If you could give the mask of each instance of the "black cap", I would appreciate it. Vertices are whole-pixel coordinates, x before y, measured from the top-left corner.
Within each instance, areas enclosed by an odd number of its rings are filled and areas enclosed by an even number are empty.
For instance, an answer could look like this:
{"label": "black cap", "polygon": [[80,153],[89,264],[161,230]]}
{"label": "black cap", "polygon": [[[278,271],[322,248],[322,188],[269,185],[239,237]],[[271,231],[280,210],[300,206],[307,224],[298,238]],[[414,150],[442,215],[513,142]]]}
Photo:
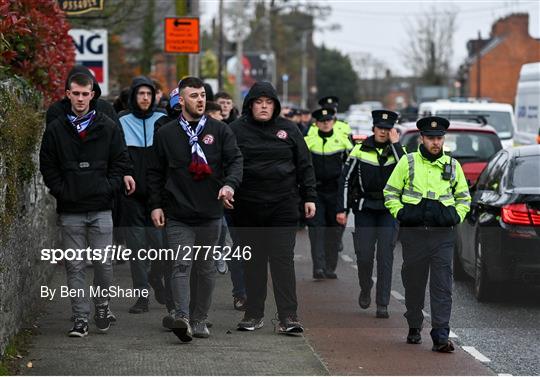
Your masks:
{"label": "black cap", "polygon": [[325,108],[335,108],[337,109],[339,101],[339,98],[335,96],[327,96],[320,99],[319,99],[318,103],[321,107]]}
{"label": "black cap", "polygon": [[392,111],[386,110],[374,110],[371,112],[373,121],[373,125],[379,128],[383,128],[390,129],[394,127],[394,125],[398,118],[398,114]]}
{"label": "black cap", "polygon": [[420,131],[421,135],[428,136],[444,136],[450,124],[448,120],[444,118],[435,116],[431,116],[419,119],[416,124],[417,127]]}
{"label": "black cap", "polygon": [[312,113],[312,117],[317,121],[324,121],[329,120],[334,118],[335,114],[335,110],[332,108],[322,108],[317,110]]}

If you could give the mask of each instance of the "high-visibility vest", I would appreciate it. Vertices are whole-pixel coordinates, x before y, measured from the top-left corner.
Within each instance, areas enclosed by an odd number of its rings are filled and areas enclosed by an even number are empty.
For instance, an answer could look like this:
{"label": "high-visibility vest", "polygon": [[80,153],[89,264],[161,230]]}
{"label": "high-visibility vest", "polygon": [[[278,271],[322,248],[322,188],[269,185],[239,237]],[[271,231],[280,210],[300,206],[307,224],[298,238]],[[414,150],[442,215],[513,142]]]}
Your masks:
{"label": "high-visibility vest", "polygon": [[[444,155],[432,162],[422,156],[421,152],[414,152],[403,156],[397,164],[384,189],[385,205],[394,217],[405,204],[417,205],[424,199],[437,200],[445,206],[454,206],[462,222],[470,208],[471,199],[466,178],[458,161],[448,155]],[[445,164],[449,164],[451,168],[451,176],[449,180],[445,180],[442,176]]]}

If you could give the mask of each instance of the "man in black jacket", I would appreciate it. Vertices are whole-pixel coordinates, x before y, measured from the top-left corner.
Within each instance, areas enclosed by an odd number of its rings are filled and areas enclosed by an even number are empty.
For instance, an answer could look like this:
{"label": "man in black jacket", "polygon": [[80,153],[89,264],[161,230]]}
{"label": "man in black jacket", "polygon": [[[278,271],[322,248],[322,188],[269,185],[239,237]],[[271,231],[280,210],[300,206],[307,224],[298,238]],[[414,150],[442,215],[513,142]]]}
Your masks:
{"label": "man in black jacket", "polygon": [[[214,261],[220,256],[216,247],[222,225],[223,207],[232,208],[234,192],[242,180],[242,156],[231,130],[222,123],[204,115],[206,98],[202,79],[188,76],[179,82],[179,99],[182,110],[181,117],[159,128],[154,138],[153,155],[154,160],[148,171],[149,204],[154,225],[159,228],[166,226],[166,230],[169,247],[176,253],[172,268],[171,285],[175,308],[163,321],[163,325],[172,329],[182,341],[192,341],[192,336],[204,338],[210,336],[206,323],[215,281],[215,271]],[[190,297],[190,277],[192,273],[196,275],[191,284],[195,284],[192,290],[196,297]]]}
{"label": "man in black jacket", "polygon": [[[111,212],[114,194],[122,187],[122,178],[129,165],[126,147],[119,128],[111,119],[90,106],[91,101],[94,96],[92,78],[87,75],[79,73],[70,77],[66,96],[71,104],[62,117],[56,117],[47,127],[43,137],[40,153],[40,171],[51,194],[56,198],[64,249],[97,249],[103,251],[112,244],[112,234],[113,228]],[[69,289],[82,290],[86,293],[71,298],[72,310],[74,324],[68,335],[74,337],[82,337],[88,335],[88,319],[90,312],[90,302],[86,285],[85,272],[86,262],[83,258],[65,261]],[[108,289],[112,282],[112,264],[110,255],[102,260],[92,260],[95,270],[94,284],[103,289]],[[94,320],[99,331],[106,332],[110,325],[108,300],[104,297],[96,297]]]}
{"label": "man in black jacket", "polygon": [[244,157],[244,175],[242,183],[237,192],[235,208],[233,212],[233,223],[236,228],[236,245],[252,248],[252,257],[245,261],[245,273],[247,293],[247,309],[244,317],[238,325],[238,329],[250,331],[263,327],[264,308],[267,289],[267,269],[270,264],[279,320],[279,333],[299,333],[304,331],[297,317],[296,281],[294,267],[294,249],[297,224],[299,215],[298,210],[299,201],[303,200],[306,218],[312,218],[315,213],[315,178],[310,155],[303,137],[295,124],[279,116],[281,108],[277,93],[269,82],[257,82],[250,90],[243,103],[242,116],[230,125]]}

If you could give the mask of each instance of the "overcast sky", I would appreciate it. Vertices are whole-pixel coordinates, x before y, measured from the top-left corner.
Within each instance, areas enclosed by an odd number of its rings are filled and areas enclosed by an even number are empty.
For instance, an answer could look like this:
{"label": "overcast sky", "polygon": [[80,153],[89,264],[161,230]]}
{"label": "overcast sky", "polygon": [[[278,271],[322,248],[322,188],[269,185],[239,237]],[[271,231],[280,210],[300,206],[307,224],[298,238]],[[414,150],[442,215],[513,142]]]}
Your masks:
{"label": "overcast sky", "polygon": [[[319,45],[323,43],[330,48],[335,48],[345,53],[369,53],[384,61],[395,75],[407,75],[411,73],[404,65],[400,53],[407,42],[407,25],[409,21],[413,23],[415,19],[433,8],[440,12],[454,6],[458,11],[456,23],[457,27],[454,36],[452,68],[457,69],[467,55],[466,42],[470,39],[476,39],[479,30],[483,38],[488,38],[493,21],[514,12],[529,12],[529,34],[536,38],[540,38],[540,4],[539,0],[529,1],[522,0],[506,1],[383,1],[334,0],[332,1],[310,1],[330,6],[333,10],[327,20],[317,20],[316,25],[321,26],[326,22],[341,25],[341,30],[333,31],[317,32],[314,37],[315,44]],[[200,0],[202,23],[208,26],[218,10],[218,0]]]}

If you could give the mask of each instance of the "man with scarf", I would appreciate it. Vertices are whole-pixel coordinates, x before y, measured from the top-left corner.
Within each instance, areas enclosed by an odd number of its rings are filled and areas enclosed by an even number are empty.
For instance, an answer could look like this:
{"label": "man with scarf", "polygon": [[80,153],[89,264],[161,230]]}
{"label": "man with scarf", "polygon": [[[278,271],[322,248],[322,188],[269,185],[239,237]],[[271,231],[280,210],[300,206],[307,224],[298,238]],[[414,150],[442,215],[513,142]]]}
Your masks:
{"label": "man with scarf", "polygon": [[[196,253],[196,247],[213,247],[217,244],[222,225],[223,207],[233,208],[234,194],[242,179],[242,155],[237,146],[234,134],[220,122],[204,115],[206,98],[202,79],[188,76],[179,82],[179,102],[182,110],[179,118],[164,125],[157,131],[154,140],[152,166],[148,171],[149,200],[153,224],[159,228],[165,227],[170,250],[178,251],[172,267],[171,285],[174,304],[174,309],[163,320],[163,325],[171,329],[183,342],[192,341],[192,336],[206,338],[210,335],[206,321],[211,304],[216,272],[214,262],[219,256],[215,248],[209,253]],[[191,283],[195,285],[191,290],[196,297],[190,296],[190,274],[196,274]]]}
{"label": "man with scarf", "polygon": [[[155,89],[152,80],[142,75],[133,79],[128,102],[128,110],[120,113],[120,121],[133,167],[133,174],[136,184],[136,191],[131,195],[124,195],[121,199],[121,222],[124,232],[127,248],[135,251],[152,248],[157,249],[163,248],[163,230],[154,228],[150,216],[150,210],[148,206],[147,173],[149,156],[153,144],[155,123],[166,114],[155,111]],[[151,271],[149,272],[150,262],[146,260],[140,260],[136,254],[130,261],[133,289],[149,289],[149,284],[154,288],[156,300],[161,304],[165,304],[166,298],[165,289],[161,277],[161,261],[153,261]],[[139,297],[135,303],[129,309],[129,313],[138,314],[148,311],[149,301],[147,297]]]}
{"label": "man with scarf", "polygon": [[277,94],[273,86],[267,82],[257,82],[252,86],[243,103],[242,116],[231,124],[244,158],[244,177],[238,192],[233,217],[235,244],[252,247],[252,257],[245,261],[245,277],[247,292],[247,305],[244,317],[238,325],[238,330],[249,331],[260,329],[263,325],[264,309],[267,292],[268,263],[271,273],[278,313],[278,332],[285,334],[302,333],[303,328],[297,316],[296,280],[294,266],[294,249],[297,225],[299,216],[298,205],[302,201],[306,218],[312,218],[315,214],[315,203],[316,197],[314,172],[309,151],[302,135],[295,124],[279,116],[281,108]]}
{"label": "man with scarf", "polygon": [[347,210],[352,208],[355,218],[355,232],[353,236],[354,246],[357,259],[358,275],[360,287],[359,304],[362,309],[368,309],[371,303],[371,291],[373,284],[372,275],[374,262],[375,246],[377,250],[376,318],[389,318],[387,307],[390,299],[393,259],[393,252],[397,235],[397,222],[384,205],[383,189],[395,166],[404,154],[404,150],[399,142],[399,135],[393,127],[398,117],[396,113],[386,110],[374,110],[372,113],[374,134],[366,139],[363,143],[357,144],[351,152],[343,170],[340,182],[337,221],[344,226],[347,222]]}
{"label": "man with scarf", "polygon": [[443,153],[444,137],[450,121],[440,117],[427,117],[418,120],[416,124],[421,133],[421,143],[417,152],[410,153],[400,160],[389,179],[384,189],[385,205],[393,216],[400,221],[401,231],[400,237],[403,257],[402,278],[405,291],[406,318],[409,326],[407,344],[421,344],[421,331],[424,317],[423,313],[426,284],[429,276],[432,330],[430,334],[433,342],[432,351],[447,353],[454,351],[454,347],[449,338],[449,325],[452,301],[452,262],[455,243],[454,226],[463,221],[469,210],[471,200],[466,179],[458,161]]}
{"label": "man with scarf", "polygon": [[[47,187],[56,199],[64,249],[97,249],[104,250],[112,244],[113,225],[111,212],[114,194],[121,189],[123,176],[130,164],[124,141],[119,128],[110,118],[90,107],[90,103],[95,95],[92,78],[86,74],[78,73],[69,77],[66,95],[70,102],[70,107],[65,109],[64,116],[54,118],[48,125],[43,136],[40,153],[40,169]],[[74,323],[68,335],[72,337],[85,337],[88,333],[88,319],[91,310],[85,275],[86,260],[64,260],[66,268],[68,287],[77,291],[84,290],[85,294],[70,298]],[[93,260],[94,270],[94,285],[107,290],[112,284],[112,265],[110,256],[105,260]],[[106,332],[110,325],[110,312],[108,300],[103,297],[96,297],[94,320],[99,332]]]}

